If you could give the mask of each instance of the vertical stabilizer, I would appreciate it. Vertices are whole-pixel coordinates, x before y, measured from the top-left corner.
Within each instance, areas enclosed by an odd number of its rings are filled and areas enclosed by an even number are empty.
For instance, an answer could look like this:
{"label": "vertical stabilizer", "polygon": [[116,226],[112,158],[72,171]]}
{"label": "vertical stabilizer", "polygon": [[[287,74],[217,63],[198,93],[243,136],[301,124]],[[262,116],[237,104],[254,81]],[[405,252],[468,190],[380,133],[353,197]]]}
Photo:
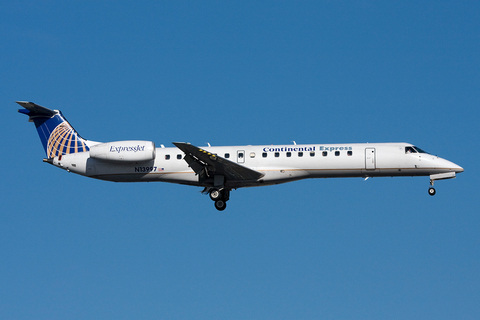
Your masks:
{"label": "vertical stabilizer", "polygon": [[41,141],[44,147],[47,157],[50,158],[61,155],[88,151],[89,149],[86,143],[86,140],[81,137],[58,110],[53,110],[43,107],[31,102],[16,101],[18,104],[26,109],[19,109],[18,112],[25,114],[29,116],[29,121],[34,122]]}

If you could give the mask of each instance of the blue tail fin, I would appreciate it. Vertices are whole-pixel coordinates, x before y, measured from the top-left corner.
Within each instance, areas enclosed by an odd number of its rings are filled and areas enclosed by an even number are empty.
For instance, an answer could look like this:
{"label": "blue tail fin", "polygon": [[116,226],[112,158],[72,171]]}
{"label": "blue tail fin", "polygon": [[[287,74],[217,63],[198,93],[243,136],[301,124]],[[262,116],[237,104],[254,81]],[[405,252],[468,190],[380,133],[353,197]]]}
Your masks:
{"label": "blue tail fin", "polygon": [[34,122],[48,158],[53,158],[56,156],[73,153],[84,152],[89,150],[85,140],[78,134],[58,110],[52,110],[38,105],[31,102],[27,102],[17,101],[18,104],[26,109],[19,109],[18,112],[28,115],[30,121]]}

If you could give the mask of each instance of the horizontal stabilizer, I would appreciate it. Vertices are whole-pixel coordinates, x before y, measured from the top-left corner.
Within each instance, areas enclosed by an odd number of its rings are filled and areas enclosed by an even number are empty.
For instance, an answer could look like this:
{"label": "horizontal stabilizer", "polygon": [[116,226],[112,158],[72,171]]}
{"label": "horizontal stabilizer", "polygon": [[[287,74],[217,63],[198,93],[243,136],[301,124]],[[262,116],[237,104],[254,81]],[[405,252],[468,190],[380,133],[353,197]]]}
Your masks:
{"label": "horizontal stabilizer", "polygon": [[27,115],[31,117],[51,117],[59,112],[40,106],[32,102],[18,101],[17,102],[15,102],[19,104],[26,109],[22,109],[18,110],[19,112]]}

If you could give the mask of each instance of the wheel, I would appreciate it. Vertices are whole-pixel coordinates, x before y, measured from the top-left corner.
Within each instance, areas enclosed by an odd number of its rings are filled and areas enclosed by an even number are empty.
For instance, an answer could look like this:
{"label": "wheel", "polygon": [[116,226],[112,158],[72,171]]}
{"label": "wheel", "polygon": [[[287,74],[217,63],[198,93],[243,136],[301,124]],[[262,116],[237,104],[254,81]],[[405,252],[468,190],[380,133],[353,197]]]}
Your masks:
{"label": "wheel", "polygon": [[220,211],[221,211],[225,210],[226,206],[226,202],[222,200],[218,200],[216,201],[215,202],[215,208]]}
{"label": "wheel", "polygon": [[218,201],[216,200],[222,199],[223,195],[222,191],[221,191],[217,189],[213,189],[210,193],[210,198],[214,201]]}
{"label": "wheel", "polygon": [[432,187],[431,186],[428,190],[429,195],[434,196],[436,194],[436,190]]}

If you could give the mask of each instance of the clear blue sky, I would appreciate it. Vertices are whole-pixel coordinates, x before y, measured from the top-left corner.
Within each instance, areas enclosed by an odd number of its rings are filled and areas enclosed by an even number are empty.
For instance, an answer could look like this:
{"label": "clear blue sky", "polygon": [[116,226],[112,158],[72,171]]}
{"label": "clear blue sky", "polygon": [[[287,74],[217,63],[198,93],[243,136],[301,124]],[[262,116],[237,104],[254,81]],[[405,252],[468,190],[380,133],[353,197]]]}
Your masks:
{"label": "clear blue sky", "polygon": [[[480,203],[479,199],[480,9],[479,1],[403,1],[395,3],[382,1],[200,1],[4,1],[0,6],[0,98],[3,117],[0,198],[0,319],[480,319]],[[88,179],[68,173],[41,162],[45,154],[33,125],[17,109],[16,100],[28,100],[53,109],[60,109],[84,138],[99,141],[141,139],[171,146],[173,141],[220,145],[309,143],[410,142],[466,168],[456,179],[436,182],[437,196],[428,196],[428,178],[329,179],[303,181],[272,187],[233,190],[226,212],[217,212],[208,196],[200,195],[201,188],[158,183],[120,184]]]}

